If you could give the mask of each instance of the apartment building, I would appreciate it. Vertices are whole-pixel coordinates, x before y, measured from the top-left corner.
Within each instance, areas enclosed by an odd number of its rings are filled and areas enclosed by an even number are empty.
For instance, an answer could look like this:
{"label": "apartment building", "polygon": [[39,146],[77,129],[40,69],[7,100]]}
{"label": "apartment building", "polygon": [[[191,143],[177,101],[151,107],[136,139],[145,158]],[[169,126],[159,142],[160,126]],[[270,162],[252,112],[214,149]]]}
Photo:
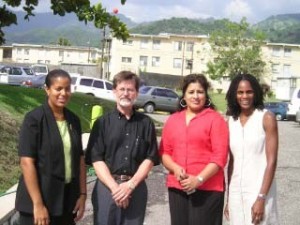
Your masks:
{"label": "apartment building", "polygon": [[[113,38],[110,49],[105,49],[104,56],[106,59],[103,63],[103,78],[112,80],[113,75],[122,70],[129,70],[139,74],[142,72],[179,77],[192,73],[205,73],[207,62],[213,59],[213,53],[208,42],[209,35],[182,35],[162,33],[158,35],[153,35],[131,34],[128,40],[124,41]],[[101,49],[95,48],[67,46],[41,45],[21,44],[14,44],[11,46],[0,46],[0,64],[9,61],[17,63],[29,63],[27,64],[42,63],[55,65],[70,64],[81,64],[94,62],[98,61],[98,67],[102,57]],[[276,94],[276,98],[283,100],[289,100],[292,92],[296,87],[300,87],[300,45],[280,43],[267,43],[262,47],[263,57],[267,65],[267,70],[263,77],[263,82],[269,86],[272,91]],[[221,81],[211,81],[214,90],[220,89],[226,92],[229,84],[229,79],[225,76]]]}
{"label": "apartment building", "polygon": [[[190,73],[204,73],[207,69],[206,65],[208,61],[213,60],[214,57],[208,42],[208,36],[204,35],[185,35],[167,34],[151,35],[131,34],[129,39],[124,42],[113,38],[111,52],[111,74],[114,74],[121,70],[129,70],[137,73],[144,72],[180,76],[184,76]],[[289,100],[292,92],[296,87],[300,87],[300,45],[296,45],[280,43],[267,43],[262,47],[263,57],[267,64],[267,70],[262,79],[263,82],[275,93],[277,98],[283,100]],[[214,90],[221,89],[226,92],[230,83],[226,76],[220,81],[211,81]]]}

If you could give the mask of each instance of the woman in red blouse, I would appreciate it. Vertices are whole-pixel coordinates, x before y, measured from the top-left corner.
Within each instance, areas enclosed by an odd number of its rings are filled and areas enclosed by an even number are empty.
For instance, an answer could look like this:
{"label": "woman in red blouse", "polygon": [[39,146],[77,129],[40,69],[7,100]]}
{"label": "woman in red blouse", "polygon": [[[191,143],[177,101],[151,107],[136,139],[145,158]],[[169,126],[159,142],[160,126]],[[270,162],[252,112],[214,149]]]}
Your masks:
{"label": "woman in red blouse", "polygon": [[171,219],[171,225],[221,225],[224,200],[224,174],[223,169],[227,161],[229,132],[226,122],[220,114],[216,112],[207,92],[209,85],[204,75],[194,74],[190,74],[184,78],[182,89],[182,98],[180,102],[180,110],[169,117],[164,127],[160,147],[160,153],[163,164],[169,172],[166,183],[168,188]]}

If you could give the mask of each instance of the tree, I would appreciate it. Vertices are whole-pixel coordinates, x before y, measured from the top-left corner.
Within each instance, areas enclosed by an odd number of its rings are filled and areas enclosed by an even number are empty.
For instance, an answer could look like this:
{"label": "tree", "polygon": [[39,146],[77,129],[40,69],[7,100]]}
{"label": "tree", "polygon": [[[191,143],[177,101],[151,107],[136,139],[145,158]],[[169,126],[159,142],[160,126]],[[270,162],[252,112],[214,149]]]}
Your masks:
{"label": "tree", "polygon": [[[75,13],[80,21],[86,22],[93,22],[96,28],[102,29],[108,26],[113,37],[125,40],[129,37],[129,33],[125,24],[120,21],[117,17],[109,13],[103,8],[101,3],[94,5],[90,5],[90,0],[51,0],[51,9],[55,15],[63,16],[67,13]],[[17,18],[14,12],[7,8],[7,6],[16,7],[20,6],[23,0],[1,0],[4,2],[4,6],[0,6],[0,46],[5,42],[3,27],[9,26],[13,24],[17,24]],[[39,3],[43,4],[41,0],[26,0],[24,4],[23,9],[26,13],[24,19],[29,20],[31,16],[34,16],[34,12],[35,8]],[[121,4],[125,4],[126,0],[121,0]]]}
{"label": "tree", "polygon": [[70,41],[70,40],[67,39],[62,37],[59,37],[57,43],[58,45],[63,46],[71,46],[72,45]]}
{"label": "tree", "polygon": [[263,33],[257,30],[250,31],[249,26],[244,17],[239,23],[230,22],[229,20],[225,20],[225,27],[224,29],[213,32],[209,39],[209,42],[211,46],[214,57],[215,57],[213,61],[209,61],[207,65],[208,70],[205,72],[213,79],[218,79],[227,74],[231,79],[238,74],[242,73],[244,74],[249,73],[258,78],[264,74],[266,64],[263,60],[262,55],[262,45],[265,38]]}

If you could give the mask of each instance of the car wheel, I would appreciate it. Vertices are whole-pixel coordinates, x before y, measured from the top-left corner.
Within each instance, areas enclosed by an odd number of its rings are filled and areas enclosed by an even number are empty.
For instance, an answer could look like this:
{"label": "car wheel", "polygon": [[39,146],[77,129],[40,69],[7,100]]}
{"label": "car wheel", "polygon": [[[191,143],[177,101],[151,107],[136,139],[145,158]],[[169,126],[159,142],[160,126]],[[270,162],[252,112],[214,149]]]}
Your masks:
{"label": "car wheel", "polygon": [[144,111],[147,113],[153,113],[155,109],[154,104],[150,103],[147,103],[144,107]]}
{"label": "car wheel", "polygon": [[276,114],[276,120],[278,121],[282,120],[282,115],[280,114]]}

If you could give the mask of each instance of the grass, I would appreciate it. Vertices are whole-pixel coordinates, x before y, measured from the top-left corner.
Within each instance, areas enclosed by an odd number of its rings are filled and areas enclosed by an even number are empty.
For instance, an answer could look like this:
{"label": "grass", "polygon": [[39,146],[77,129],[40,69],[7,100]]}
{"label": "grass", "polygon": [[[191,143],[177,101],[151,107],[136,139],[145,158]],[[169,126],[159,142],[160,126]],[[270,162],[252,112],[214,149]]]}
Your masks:
{"label": "grass", "polygon": [[[34,108],[40,105],[45,101],[46,97],[44,90],[4,85],[0,85],[0,143],[1,141],[0,150],[0,194],[16,183],[20,173],[19,164],[19,159],[17,154],[18,132],[25,114]],[[104,112],[109,111],[114,107],[114,103],[107,101],[98,99],[84,94],[77,93],[73,95],[68,107],[70,109],[80,117],[83,132],[90,132],[90,121],[92,106],[99,104],[103,105]]]}

